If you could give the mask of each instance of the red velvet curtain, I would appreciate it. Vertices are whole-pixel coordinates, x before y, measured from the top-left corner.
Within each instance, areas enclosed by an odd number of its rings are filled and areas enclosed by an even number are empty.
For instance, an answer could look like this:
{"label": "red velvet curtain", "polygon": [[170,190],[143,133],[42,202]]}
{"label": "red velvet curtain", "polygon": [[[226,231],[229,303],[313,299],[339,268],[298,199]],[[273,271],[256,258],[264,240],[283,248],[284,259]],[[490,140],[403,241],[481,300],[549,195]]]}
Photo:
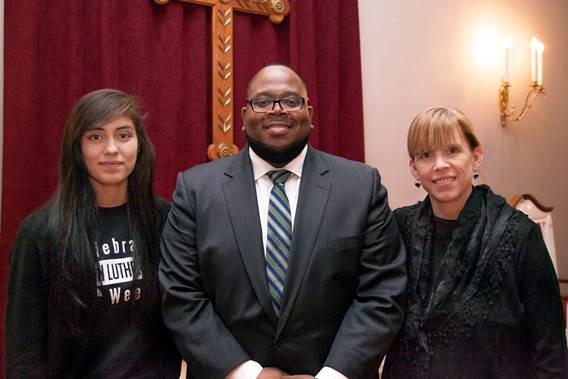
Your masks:
{"label": "red velvet curtain", "polygon": [[[210,38],[211,12],[208,7],[173,1],[166,5],[158,5],[151,1],[5,0],[5,36],[3,190],[0,247],[0,309],[4,310],[8,253],[21,220],[50,197],[57,183],[58,159],[64,121],[74,102],[85,93],[98,88],[113,87],[135,95],[139,98],[147,114],[146,124],[157,151],[156,190],[160,196],[170,199],[177,172],[206,160],[206,150],[210,141],[211,53]],[[236,143],[241,149],[245,141],[241,131],[240,107],[244,103],[247,80],[263,65],[275,62],[289,63],[307,82],[311,105],[316,109],[311,144],[322,150],[360,161],[364,160],[362,100],[357,0],[290,0],[291,12],[282,24],[272,24],[266,17],[235,12],[234,30],[234,123]],[[2,335],[4,311],[2,311],[0,331]],[[0,368],[3,363],[0,353]]]}

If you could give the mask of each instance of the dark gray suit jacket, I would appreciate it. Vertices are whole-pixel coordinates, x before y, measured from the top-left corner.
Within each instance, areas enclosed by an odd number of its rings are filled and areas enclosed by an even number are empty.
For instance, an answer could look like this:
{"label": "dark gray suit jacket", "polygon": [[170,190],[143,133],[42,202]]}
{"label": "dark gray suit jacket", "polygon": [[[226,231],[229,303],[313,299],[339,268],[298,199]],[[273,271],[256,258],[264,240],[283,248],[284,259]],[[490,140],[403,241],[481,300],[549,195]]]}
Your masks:
{"label": "dark gray suit jacket", "polygon": [[293,240],[281,316],[277,318],[271,306],[268,293],[263,245],[252,165],[246,148],[235,156],[198,166],[179,174],[173,204],[162,237],[162,258],[159,275],[163,296],[163,317],[181,353],[189,363],[189,377],[221,379],[241,362],[252,359],[264,366],[274,366],[292,374],[315,374],[324,366],[328,366],[351,378],[376,378],[378,366],[402,323],[406,286],[405,250],[387,202],[387,194],[376,169],[309,148],[304,164],[294,225]]}

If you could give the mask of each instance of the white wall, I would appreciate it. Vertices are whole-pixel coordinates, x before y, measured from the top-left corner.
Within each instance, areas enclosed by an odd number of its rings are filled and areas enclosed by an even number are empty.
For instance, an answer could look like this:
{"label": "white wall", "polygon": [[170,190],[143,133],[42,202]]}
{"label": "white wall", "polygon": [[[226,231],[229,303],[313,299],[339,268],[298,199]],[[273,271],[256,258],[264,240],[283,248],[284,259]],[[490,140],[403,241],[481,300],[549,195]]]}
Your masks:
{"label": "white wall", "polygon": [[[518,193],[532,193],[545,205],[554,206],[554,224],[561,277],[568,279],[568,171],[566,167],[568,132],[568,24],[568,0],[503,0],[499,1],[449,0],[359,0],[366,152],[367,162],[379,168],[388,189],[392,208],[410,204],[423,197],[424,192],[415,188],[407,165],[406,132],[413,115],[433,105],[450,105],[462,110],[473,120],[485,150],[485,162],[482,167],[480,182],[489,184],[494,190],[507,198]],[[511,36],[514,44],[511,54],[511,102],[520,107],[530,83],[530,39],[534,34],[545,44],[544,63],[544,84],[547,94],[546,99],[538,99],[524,120],[501,128],[498,107],[498,86],[504,70],[502,40],[507,35]]]}

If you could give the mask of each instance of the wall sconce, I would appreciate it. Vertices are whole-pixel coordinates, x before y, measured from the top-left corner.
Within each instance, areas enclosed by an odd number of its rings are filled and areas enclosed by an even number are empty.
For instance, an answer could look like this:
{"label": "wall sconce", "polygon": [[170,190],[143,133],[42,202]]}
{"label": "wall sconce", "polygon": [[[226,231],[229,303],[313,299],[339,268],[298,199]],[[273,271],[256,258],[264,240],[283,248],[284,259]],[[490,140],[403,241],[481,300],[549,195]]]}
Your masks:
{"label": "wall sconce", "polygon": [[505,72],[500,85],[499,96],[499,103],[501,119],[501,125],[505,127],[508,121],[519,121],[523,119],[528,112],[537,96],[540,95],[544,98],[546,96],[543,85],[543,57],[544,45],[534,36],[531,41],[531,80],[530,89],[525,99],[525,103],[521,111],[518,116],[514,116],[515,109],[514,105],[508,106],[509,96],[509,87],[511,86],[509,82],[509,62],[510,50],[513,42],[509,36],[504,42],[505,54]]}

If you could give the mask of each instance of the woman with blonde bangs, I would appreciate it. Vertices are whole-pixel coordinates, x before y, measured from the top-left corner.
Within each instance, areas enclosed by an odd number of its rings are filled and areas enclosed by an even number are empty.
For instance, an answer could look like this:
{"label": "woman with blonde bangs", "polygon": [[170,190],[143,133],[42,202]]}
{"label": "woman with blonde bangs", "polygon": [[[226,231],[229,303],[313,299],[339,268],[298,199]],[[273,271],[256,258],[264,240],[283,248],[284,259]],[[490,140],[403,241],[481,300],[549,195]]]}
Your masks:
{"label": "woman with blonde bangs", "polygon": [[408,134],[409,167],[418,185],[428,193],[423,202],[397,209],[394,213],[407,249],[408,263],[408,301],[405,321],[386,359],[383,378],[568,378],[566,342],[558,282],[539,228],[521,212],[512,208],[486,185],[473,185],[483,161],[483,150],[475,134],[472,122],[460,111],[445,107],[433,107],[417,115],[412,122]]}

